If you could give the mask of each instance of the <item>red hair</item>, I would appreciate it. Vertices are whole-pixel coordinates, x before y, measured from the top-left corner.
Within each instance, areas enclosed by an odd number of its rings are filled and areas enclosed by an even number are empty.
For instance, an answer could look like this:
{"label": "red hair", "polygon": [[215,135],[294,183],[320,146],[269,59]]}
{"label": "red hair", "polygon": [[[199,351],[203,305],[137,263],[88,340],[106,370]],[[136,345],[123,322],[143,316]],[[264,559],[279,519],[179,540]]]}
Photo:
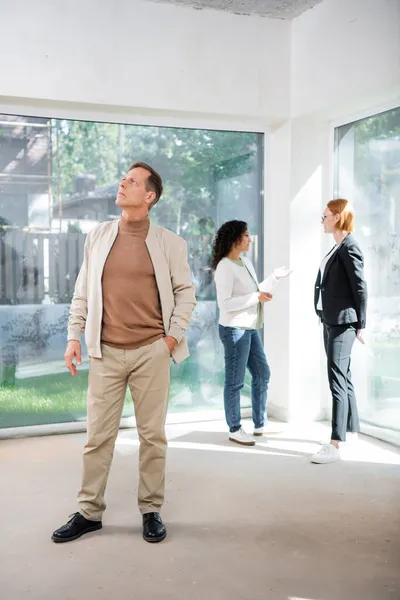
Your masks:
{"label": "red hair", "polygon": [[333,215],[339,215],[340,217],[336,224],[336,228],[340,230],[350,232],[354,231],[354,219],[355,215],[354,210],[347,199],[335,199],[328,202],[327,206]]}

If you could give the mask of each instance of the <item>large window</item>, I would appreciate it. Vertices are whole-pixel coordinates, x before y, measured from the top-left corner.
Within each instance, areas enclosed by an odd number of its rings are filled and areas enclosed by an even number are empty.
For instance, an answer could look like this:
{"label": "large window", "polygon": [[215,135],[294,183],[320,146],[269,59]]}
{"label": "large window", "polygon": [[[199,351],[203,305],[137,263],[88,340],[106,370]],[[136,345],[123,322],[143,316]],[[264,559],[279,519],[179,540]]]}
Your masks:
{"label": "large window", "polygon": [[335,195],[353,200],[356,212],[356,236],[365,254],[366,275],[369,287],[369,300],[367,318],[367,334],[369,349],[361,353],[359,348],[355,369],[355,374],[361,384],[358,396],[361,417],[364,422],[387,429],[400,430],[400,107],[338,128],[335,133],[336,162]]}
{"label": "large window", "polygon": [[[261,256],[263,138],[261,134],[141,126],[4,115],[0,117],[0,427],[79,420],[85,417],[88,360],[74,379],[65,370],[63,356],[65,350],[67,318],[76,278],[81,263],[86,233],[100,222],[118,218],[119,214],[115,201],[118,183],[131,163],[138,160],[148,162],[161,173],[165,184],[164,196],[151,214],[152,220],[184,237],[188,243],[192,274],[196,287],[198,303],[187,337],[191,353],[190,359],[172,367],[170,411],[222,409],[223,357],[217,331],[217,310],[210,261],[212,239],[217,228],[226,220],[237,218],[247,220],[254,239],[252,259],[261,275]],[[132,404],[128,397],[124,415],[132,414]]]}

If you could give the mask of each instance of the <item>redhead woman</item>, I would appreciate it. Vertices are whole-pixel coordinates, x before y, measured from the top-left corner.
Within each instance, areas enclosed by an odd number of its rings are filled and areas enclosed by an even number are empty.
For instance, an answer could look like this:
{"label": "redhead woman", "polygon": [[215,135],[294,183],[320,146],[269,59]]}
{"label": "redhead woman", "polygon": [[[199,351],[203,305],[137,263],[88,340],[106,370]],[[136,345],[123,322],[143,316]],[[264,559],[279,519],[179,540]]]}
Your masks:
{"label": "redhead woman", "polygon": [[340,443],[346,441],[346,434],[359,432],[359,420],[355,393],[351,378],[350,364],[352,347],[357,337],[363,344],[362,331],[366,325],[367,288],[364,276],[364,261],[362,252],[352,233],[354,229],[354,212],[349,202],[343,198],[329,201],[322,215],[322,223],[326,234],[332,235],[335,244],[328,254],[322,259],[315,286],[315,296],[314,301],[315,309],[323,325],[324,344],[327,357],[327,370],[329,385],[332,397],[332,427],[330,443],[324,444],[319,452],[312,457],[312,463],[325,464],[340,460]]}

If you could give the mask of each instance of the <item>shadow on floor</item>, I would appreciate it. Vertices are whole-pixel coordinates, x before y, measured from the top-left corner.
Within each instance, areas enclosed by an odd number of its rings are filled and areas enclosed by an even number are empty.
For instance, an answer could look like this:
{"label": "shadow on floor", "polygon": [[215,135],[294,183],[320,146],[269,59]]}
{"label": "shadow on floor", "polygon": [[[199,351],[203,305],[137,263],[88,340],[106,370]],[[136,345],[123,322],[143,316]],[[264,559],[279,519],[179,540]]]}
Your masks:
{"label": "shadow on floor", "polygon": [[242,452],[243,453],[264,454],[268,455],[275,454],[285,454],[288,456],[299,456],[310,457],[310,449],[304,452],[295,449],[275,448],[267,443],[291,443],[299,445],[304,443],[309,444],[314,444],[316,449],[320,445],[314,440],[303,440],[288,438],[261,436],[257,438],[255,446],[246,446],[230,441],[226,433],[217,432],[193,431],[182,435],[174,436],[169,442],[169,447],[174,448],[187,444],[188,449],[210,450],[217,449],[221,451],[236,453]]}

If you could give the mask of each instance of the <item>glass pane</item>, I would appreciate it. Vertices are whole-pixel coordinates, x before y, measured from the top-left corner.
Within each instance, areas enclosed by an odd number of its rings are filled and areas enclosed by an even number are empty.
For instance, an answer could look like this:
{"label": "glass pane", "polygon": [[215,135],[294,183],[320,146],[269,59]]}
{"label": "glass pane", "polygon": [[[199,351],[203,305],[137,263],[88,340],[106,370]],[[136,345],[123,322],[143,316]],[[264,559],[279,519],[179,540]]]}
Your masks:
{"label": "glass pane", "polygon": [[400,107],[341,127],[336,130],[336,195],[353,201],[356,212],[356,236],[364,252],[366,273],[369,289],[369,300],[367,318],[367,330],[370,349],[363,353],[359,353],[355,374],[360,380],[360,392],[358,398],[361,418],[368,423],[389,429],[400,430]]}
{"label": "glass pane", "polygon": [[[251,257],[261,274],[261,251],[263,138],[261,134],[126,125],[5,115],[0,116],[0,427],[60,422],[85,419],[88,362],[85,349],[84,363],[77,377],[73,378],[66,372],[63,359],[69,306],[82,259],[86,233],[101,222],[119,218],[120,211],[114,204],[119,181],[133,162],[139,160],[149,163],[162,174],[166,190],[151,214],[152,220],[184,237],[188,243],[190,264],[198,302],[187,336],[192,357],[180,365],[172,365],[170,412],[222,409],[223,355],[218,335],[215,293],[210,263],[212,239],[217,228],[228,219],[245,218],[255,239]],[[249,405],[250,388],[247,380],[243,396],[243,405]],[[124,415],[132,414],[132,403],[128,395]]]}

